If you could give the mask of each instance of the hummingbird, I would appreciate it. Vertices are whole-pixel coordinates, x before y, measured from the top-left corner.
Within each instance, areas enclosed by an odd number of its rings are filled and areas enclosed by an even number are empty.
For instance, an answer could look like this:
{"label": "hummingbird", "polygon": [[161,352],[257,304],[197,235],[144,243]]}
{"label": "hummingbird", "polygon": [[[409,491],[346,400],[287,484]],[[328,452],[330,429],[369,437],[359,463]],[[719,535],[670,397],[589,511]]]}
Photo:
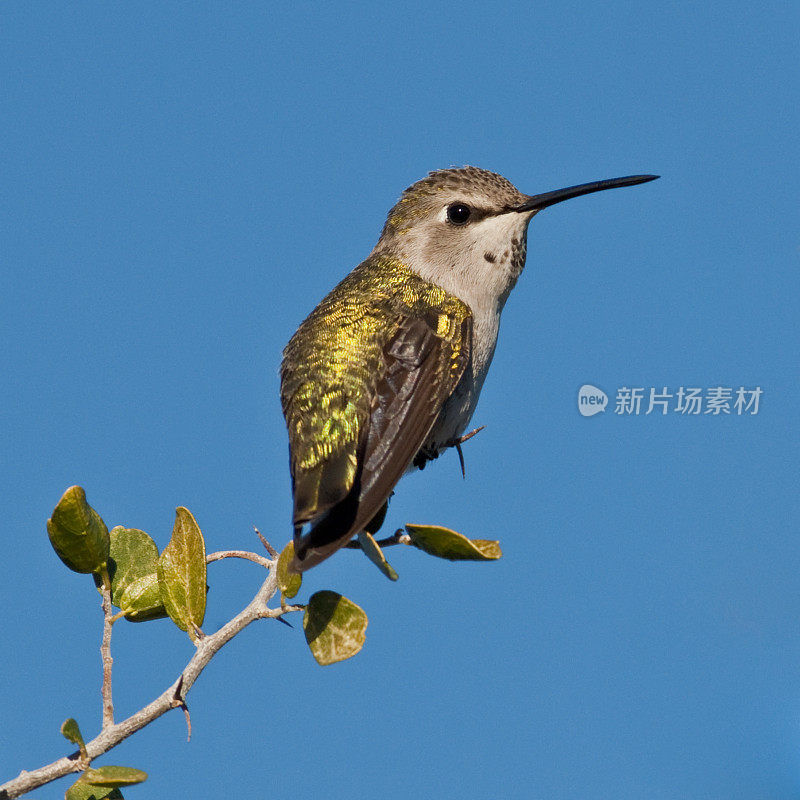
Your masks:
{"label": "hummingbird", "polygon": [[293,500],[294,558],[290,568],[299,574],[329,557],[380,515],[402,474],[424,465],[449,447],[458,446],[474,411],[496,348],[501,312],[525,265],[527,232],[531,219],[544,208],[584,194],[656,180],[657,175],[636,175],[587,183],[534,195],[521,194],[506,178],[484,169],[468,166],[437,170],[407,188],[390,211],[374,250],[317,305],[285,346],[281,368],[281,403],[288,429]]}

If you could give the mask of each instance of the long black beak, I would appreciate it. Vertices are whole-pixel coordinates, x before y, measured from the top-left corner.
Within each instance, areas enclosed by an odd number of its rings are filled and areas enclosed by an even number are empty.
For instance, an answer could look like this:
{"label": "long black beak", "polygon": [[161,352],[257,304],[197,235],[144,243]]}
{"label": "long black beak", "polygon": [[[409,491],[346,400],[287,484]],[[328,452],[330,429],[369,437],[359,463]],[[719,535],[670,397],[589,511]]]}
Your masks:
{"label": "long black beak", "polygon": [[603,190],[635,185],[648,182],[657,179],[659,175],[634,175],[582,184],[528,197],[525,202],[510,209],[518,212],[537,211],[559,202],[583,195]]}

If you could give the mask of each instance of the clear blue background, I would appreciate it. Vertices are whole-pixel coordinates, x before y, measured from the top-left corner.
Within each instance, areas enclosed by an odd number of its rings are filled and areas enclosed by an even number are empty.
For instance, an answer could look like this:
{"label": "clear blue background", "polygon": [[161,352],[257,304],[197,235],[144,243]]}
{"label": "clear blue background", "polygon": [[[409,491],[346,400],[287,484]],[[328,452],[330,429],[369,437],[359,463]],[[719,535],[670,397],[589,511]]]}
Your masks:
{"label": "clear blue background", "polygon": [[[388,525],[429,521],[502,542],[505,558],[493,564],[449,564],[404,547],[387,552],[401,579],[390,584],[358,553],[345,551],[307,575],[301,598],[320,588],[336,588],[366,608],[370,618],[366,646],[358,658],[323,670],[310,658],[301,633],[269,621],[251,627],[218,655],[191,693],[192,743],[179,711],[161,719],[103,759],[149,770],[149,784],[125,792],[131,798],[169,795],[324,798],[797,798],[800,794],[800,543],[797,526],[798,260],[798,5],[790,3],[614,3],[209,4],[6,3],[2,13],[2,397],[3,538],[0,778],[70,752],[57,727],[70,715],[93,737],[100,721],[100,614],[91,579],[66,571],[49,547],[44,523],[65,487],[79,482],[107,522],[144,528],[164,547],[179,503],[194,511],[211,549],[256,548],[254,523],[278,546],[291,535],[286,436],[277,397],[281,347],[320,297],[369,252],[398,193],[431,169],[470,163],[500,172],[528,194],[633,172],[659,172],[659,182],[574,200],[544,212],[530,226],[528,266],[507,305],[496,358],[474,421],[488,427],[466,447],[467,481],[462,482],[453,452],[399,485]],[[602,387],[762,386],[758,416],[579,416],[575,392],[586,381]],[[168,621],[114,628],[115,700],[120,719],[163,691],[192,653],[191,643]],[[247,602],[263,577],[255,565],[230,561],[212,565],[206,630],[213,631]],[[39,799],[61,797],[65,781],[34,792]]]}

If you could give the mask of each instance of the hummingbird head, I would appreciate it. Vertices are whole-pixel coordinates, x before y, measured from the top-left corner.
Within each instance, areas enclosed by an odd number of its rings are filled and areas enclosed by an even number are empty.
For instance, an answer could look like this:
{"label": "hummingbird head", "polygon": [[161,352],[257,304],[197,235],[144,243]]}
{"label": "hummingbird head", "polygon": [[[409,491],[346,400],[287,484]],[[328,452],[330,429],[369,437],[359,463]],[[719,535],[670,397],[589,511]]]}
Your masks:
{"label": "hummingbird head", "polygon": [[476,303],[493,303],[500,310],[521,273],[525,263],[527,228],[534,215],[547,206],[587,193],[645,182],[658,177],[653,175],[632,176],[584,184],[533,196],[522,194],[506,179],[498,174],[470,166],[435,171],[406,189],[389,213],[380,238],[373,252],[398,258],[423,277],[463,300],[474,309]]}

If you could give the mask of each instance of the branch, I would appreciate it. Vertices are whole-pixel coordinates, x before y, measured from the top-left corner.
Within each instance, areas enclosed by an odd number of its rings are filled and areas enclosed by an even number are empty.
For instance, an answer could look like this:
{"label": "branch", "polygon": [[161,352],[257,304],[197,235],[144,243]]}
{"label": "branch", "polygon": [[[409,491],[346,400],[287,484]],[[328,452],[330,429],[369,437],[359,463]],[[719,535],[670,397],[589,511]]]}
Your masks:
{"label": "branch", "polygon": [[206,555],[206,563],[211,563],[226,558],[239,558],[251,561],[261,565],[269,570],[274,562],[258,554],[247,551],[233,550],[228,551],[219,551]]}
{"label": "branch", "polygon": [[104,617],[103,632],[101,646],[101,657],[103,668],[103,679],[101,692],[103,701],[103,712],[102,731],[114,724],[114,711],[112,693],[112,672],[113,660],[110,647],[113,623],[111,593],[111,582],[107,567],[103,567],[102,574],[102,608]]}
{"label": "branch", "polygon": [[[253,621],[264,618],[280,618],[284,613],[300,610],[301,606],[288,606],[284,609],[272,609],[267,607],[267,602],[277,593],[277,570],[273,569],[248,606],[215,633],[204,637],[198,643],[196,652],[177,679],[158,697],[139,711],[121,722],[104,726],[99,735],[86,744],[89,759],[93,759],[105,753],[148,724],[173,708],[185,708],[185,696],[213,656],[229,641]],[[80,754],[76,752],[30,772],[24,771],[17,777],[0,786],[0,800],[10,800],[36,788],[71,773],[82,771],[85,765],[80,762]]]}

